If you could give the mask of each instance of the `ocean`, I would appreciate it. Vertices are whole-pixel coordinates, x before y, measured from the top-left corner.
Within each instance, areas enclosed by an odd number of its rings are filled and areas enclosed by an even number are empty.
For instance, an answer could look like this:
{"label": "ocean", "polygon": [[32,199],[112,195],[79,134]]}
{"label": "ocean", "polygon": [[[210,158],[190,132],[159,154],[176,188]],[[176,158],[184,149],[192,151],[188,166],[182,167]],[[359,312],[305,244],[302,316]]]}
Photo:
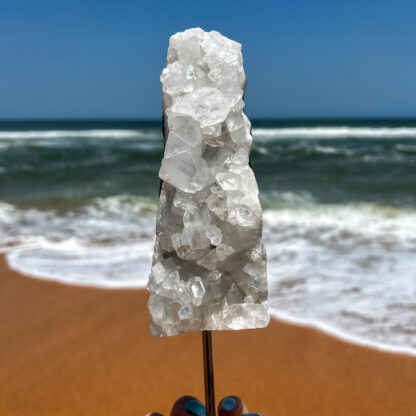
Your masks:
{"label": "ocean", "polygon": [[[271,314],[282,319],[314,326],[346,339],[384,349],[416,353],[416,119],[327,119],[323,120],[254,120],[253,125],[253,144],[251,164],[258,181],[264,213],[264,239],[267,251]],[[159,183],[157,176],[163,150],[163,141],[160,123],[155,121],[97,120],[57,121],[0,121],[0,252],[5,253],[11,267],[23,273],[64,283],[109,288],[145,287],[150,269]]]}

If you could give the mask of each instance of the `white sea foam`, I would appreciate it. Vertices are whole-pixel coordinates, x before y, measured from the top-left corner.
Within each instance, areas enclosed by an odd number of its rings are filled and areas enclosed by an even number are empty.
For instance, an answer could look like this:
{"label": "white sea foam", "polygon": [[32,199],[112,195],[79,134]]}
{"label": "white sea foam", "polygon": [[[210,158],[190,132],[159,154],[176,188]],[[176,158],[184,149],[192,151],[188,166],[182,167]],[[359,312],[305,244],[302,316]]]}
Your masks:
{"label": "white sea foam", "polygon": [[153,246],[155,204],[143,198],[121,195],[116,197],[100,198],[77,212],[71,212],[61,215],[53,211],[41,211],[34,209],[20,210],[7,203],[0,203],[0,252],[5,252],[11,267],[25,274],[68,283],[101,287],[141,287],[146,284]]}
{"label": "white sea foam", "polygon": [[416,349],[416,301],[414,257],[416,250],[416,213],[368,205],[352,206],[343,207],[335,206],[330,207],[313,206],[308,209],[285,209],[277,211],[266,211],[264,217],[265,243],[268,251],[270,292],[270,304],[275,314],[280,317],[284,315],[303,323],[324,327],[351,339],[380,345]]}
{"label": "white sea foam", "polygon": [[50,244],[46,241],[38,241],[36,245],[24,246],[20,249],[11,250],[7,256],[10,267],[22,273],[43,279],[54,280],[62,283],[107,288],[138,288],[146,286],[151,259],[152,241],[145,241],[130,243],[122,243],[112,246],[101,246],[83,245],[78,240]]}
{"label": "white sea foam", "polygon": [[416,128],[412,127],[340,127],[321,127],[305,127],[299,128],[295,127],[283,128],[253,128],[253,134],[257,139],[280,138],[337,138],[416,138]]}
{"label": "white sea foam", "polygon": [[[289,127],[253,128],[253,135],[257,138],[261,139],[274,138],[416,138],[416,127],[370,127],[332,126],[317,126],[315,127]],[[126,139],[149,138],[161,137],[161,129],[154,128],[136,130],[132,129],[102,129],[80,130],[42,130],[20,131],[0,131],[0,139],[48,139],[71,138],[99,138]]]}
{"label": "white sea foam", "polygon": [[52,130],[18,131],[0,131],[0,139],[11,139],[15,140],[20,139],[48,139],[71,138],[100,138],[104,139],[106,138],[119,139],[129,139],[154,137],[156,131],[156,134],[160,135],[160,129],[154,130],[155,129],[143,130],[145,129],[138,130],[116,129],[95,129],[91,130]]}
{"label": "white sea foam", "polygon": [[[271,311],[276,317],[317,327],[351,341],[394,351],[416,353],[416,271],[414,264],[416,249],[416,211],[370,205],[319,205],[307,194],[271,195],[281,209],[266,209],[264,216],[264,238],[268,254],[268,267]],[[154,201],[127,195],[99,199],[77,211],[60,214],[53,211],[21,210],[9,204],[0,203],[0,251],[6,252],[10,267],[25,274],[72,284],[109,288],[120,287],[144,287],[149,273],[154,234],[155,216]]]}

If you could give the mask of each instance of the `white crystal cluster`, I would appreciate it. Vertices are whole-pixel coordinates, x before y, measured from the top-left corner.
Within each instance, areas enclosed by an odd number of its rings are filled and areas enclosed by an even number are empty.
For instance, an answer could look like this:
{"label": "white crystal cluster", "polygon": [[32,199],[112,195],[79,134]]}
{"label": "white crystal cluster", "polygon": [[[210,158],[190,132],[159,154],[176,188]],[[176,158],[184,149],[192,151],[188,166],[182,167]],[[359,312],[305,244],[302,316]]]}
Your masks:
{"label": "white crystal cluster", "polygon": [[147,288],[150,292],[151,331],[154,336],[174,335],[189,331],[257,328],[266,326],[269,321],[267,297],[266,256],[262,240],[262,212],[258,197],[258,189],[254,174],[249,165],[249,155],[252,141],[250,123],[243,111],[245,82],[241,45],[214,31],[208,33],[197,27],[170,37],[166,68],[162,72],[165,150],[159,175],[162,180],[157,218],[155,247],[152,268]]}

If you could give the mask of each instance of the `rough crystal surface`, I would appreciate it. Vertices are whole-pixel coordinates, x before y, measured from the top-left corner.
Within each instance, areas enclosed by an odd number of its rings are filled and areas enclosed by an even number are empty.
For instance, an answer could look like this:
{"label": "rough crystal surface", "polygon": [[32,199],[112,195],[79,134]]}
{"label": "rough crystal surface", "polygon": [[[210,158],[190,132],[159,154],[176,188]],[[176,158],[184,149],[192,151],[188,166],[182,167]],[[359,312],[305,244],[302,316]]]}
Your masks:
{"label": "rough crystal surface", "polygon": [[161,76],[163,99],[165,150],[159,175],[162,180],[156,228],[156,239],[152,269],[147,287],[150,292],[151,331],[154,336],[174,335],[189,331],[257,328],[266,326],[269,321],[267,298],[266,256],[262,240],[262,212],[258,197],[258,187],[248,161],[252,140],[250,123],[243,110],[245,82],[241,45],[214,31],[208,33],[197,27],[171,36],[166,65]]}

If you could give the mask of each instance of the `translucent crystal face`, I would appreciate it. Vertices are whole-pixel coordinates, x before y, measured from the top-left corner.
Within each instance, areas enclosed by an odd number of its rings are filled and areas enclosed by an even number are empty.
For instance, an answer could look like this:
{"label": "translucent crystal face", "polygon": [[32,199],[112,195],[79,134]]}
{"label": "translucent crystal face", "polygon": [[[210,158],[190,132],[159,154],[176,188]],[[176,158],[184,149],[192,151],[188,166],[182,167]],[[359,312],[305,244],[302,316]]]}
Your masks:
{"label": "translucent crystal face", "polygon": [[197,27],[171,36],[166,66],[161,75],[163,98],[165,151],[159,174],[162,181],[156,229],[156,239],[152,269],[147,287],[150,292],[151,331],[154,336],[174,335],[189,331],[256,328],[266,326],[269,321],[267,298],[266,255],[261,238],[262,228],[262,214],[255,177],[248,163],[252,139],[250,122],[243,112],[245,81],[241,45],[213,31],[208,33]]}

